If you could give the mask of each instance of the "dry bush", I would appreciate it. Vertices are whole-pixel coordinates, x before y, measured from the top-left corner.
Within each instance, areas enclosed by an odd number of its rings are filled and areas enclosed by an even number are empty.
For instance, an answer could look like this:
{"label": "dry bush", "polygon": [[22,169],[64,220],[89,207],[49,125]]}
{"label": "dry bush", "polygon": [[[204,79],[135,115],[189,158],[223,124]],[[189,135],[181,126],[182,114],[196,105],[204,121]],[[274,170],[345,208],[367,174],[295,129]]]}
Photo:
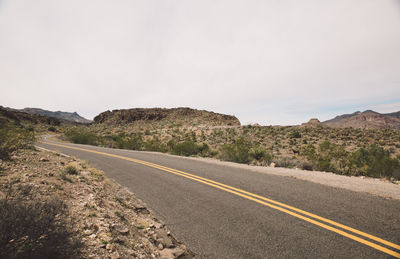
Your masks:
{"label": "dry bush", "polygon": [[66,206],[63,201],[56,197],[43,199],[30,197],[31,189],[29,186],[17,185],[9,188],[7,196],[0,199],[0,258],[7,258],[11,259],[24,258],[36,258],[40,259],[53,258],[80,258],[80,253],[81,243],[75,238],[66,219]]}

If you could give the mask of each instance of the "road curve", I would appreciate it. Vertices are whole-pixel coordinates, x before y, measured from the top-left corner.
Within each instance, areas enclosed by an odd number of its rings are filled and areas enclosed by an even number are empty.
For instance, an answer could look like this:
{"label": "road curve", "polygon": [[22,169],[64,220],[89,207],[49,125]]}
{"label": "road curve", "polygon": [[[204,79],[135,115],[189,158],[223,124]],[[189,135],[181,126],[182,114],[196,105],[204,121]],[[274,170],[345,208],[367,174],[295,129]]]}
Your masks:
{"label": "road curve", "polygon": [[136,194],[161,219],[165,222],[178,239],[182,241],[200,258],[338,258],[383,258],[400,257],[400,201],[382,198],[370,195],[322,185],[289,177],[265,174],[224,165],[206,163],[158,153],[123,150],[71,144],[44,140],[38,146],[88,160],[93,165],[103,170],[110,177]]}

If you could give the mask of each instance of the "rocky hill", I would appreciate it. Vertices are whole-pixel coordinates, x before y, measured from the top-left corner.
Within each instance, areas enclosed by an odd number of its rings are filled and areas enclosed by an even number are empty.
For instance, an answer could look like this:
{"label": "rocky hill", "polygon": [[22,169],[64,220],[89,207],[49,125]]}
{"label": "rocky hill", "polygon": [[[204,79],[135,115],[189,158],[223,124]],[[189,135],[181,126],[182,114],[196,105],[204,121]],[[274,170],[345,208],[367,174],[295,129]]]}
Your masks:
{"label": "rocky hill", "polygon": [[63,120],[65,120],[78,123],[90,123],[91,121],[86,119],[82,117],[77,113],[76,112],[70,113],[71,112],[54,111],[56,112],[41,109],[39,108],[26,108],[22,109],[17,111],[19,111],[31,114],[46,116]]}
{"label": "rocky hill", "polygon": [[387,114],[383,114],[370,110],[366,110],[368,111],[360,112],[358,111],[354,113],[350,114],[346,114],[338,116],[330,120],[324,121],[323,124],[330,127],[339,128],[344,128],[348,127],[364,129],[400,129],[400,112],[398,112]]}
{"label": "rocky hill", "polygon": [[94,118],[94,123],[110,125],[116,125],[133,123],[138,122],[162,122],[178,124],[179,123],[193,125],[227,126],[233,126],[240,125],[240,121],[234,116],[221,114],[207,111],[188,108],[173,108],[169,109],[165,108],[136,108],[132,109],[123,109],[103,112]]}
{"label": "rocky hill", "polygon": [[56,126],[60,125],[62,121],[59,119],[51,117],[40,115],[35,114],[31,114],[19,111],[8,109],[0,106],[0,124],[5,124],[9,123],[18,124],[24,123],[39,124],[45,124],[49,125]]}
{"label": "rocky hill", "polygon": [[393,117],[398,118],[400,119],[400,111],[396,112],[390,113],[385,114],[385,115]]}
{"label": "rocky hill", "polygon": [[310,119],[307,123],[303,123],[302,122],[301,127],[320,127],[324,125],[316,118],[314,118]]}

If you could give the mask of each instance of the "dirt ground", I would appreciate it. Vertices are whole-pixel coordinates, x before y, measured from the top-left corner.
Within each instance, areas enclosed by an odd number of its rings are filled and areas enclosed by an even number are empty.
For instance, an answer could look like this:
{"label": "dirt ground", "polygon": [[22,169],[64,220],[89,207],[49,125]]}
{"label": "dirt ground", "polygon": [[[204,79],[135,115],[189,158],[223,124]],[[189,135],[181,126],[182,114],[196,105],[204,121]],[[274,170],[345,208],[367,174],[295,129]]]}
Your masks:
{"label": "dirt ground", "polygon": [[[59,197],[67,206],[67,215],[69,222],[73,222],[72,230],[75,236],[82,241],[82,258],[193,258],[193,254],[182,243],[178,242],[162,222],[155,218],[142,202],[130,192],[106,177],[103,172],[90,166],[87,162],[71,157],[42,150],[22,150],[13,156],[11,161],[0,161],[0,199],[9,198],[14,192],[5,193],[7,188],[15,190],[28,186],[31,193],[25,194],[25,199],[46,199],[50,197]],[[13,240],[9,240],[11,246]]]}

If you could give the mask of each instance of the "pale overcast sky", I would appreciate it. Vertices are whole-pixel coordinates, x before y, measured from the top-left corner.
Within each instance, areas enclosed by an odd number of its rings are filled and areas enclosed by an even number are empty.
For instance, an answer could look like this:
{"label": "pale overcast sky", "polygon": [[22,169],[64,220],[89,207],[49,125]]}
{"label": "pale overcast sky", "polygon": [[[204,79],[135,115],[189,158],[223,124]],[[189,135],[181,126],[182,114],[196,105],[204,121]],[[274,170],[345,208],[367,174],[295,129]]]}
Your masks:
{"label": "pale overcast sky", "polygon": [[221,1],[115,0],[0,0],[0,105],[16,108],[35,107],[51,110],[76,111],[83,116],[91,119],[100,112],[111,109],[142,107],[189,107],[236,115],[242,123],[277,124],[287,125],[301,123],[313,117],[325,120],[339,114],[369,109],[385,112],[400,111],[400,0],[302,0]]}

